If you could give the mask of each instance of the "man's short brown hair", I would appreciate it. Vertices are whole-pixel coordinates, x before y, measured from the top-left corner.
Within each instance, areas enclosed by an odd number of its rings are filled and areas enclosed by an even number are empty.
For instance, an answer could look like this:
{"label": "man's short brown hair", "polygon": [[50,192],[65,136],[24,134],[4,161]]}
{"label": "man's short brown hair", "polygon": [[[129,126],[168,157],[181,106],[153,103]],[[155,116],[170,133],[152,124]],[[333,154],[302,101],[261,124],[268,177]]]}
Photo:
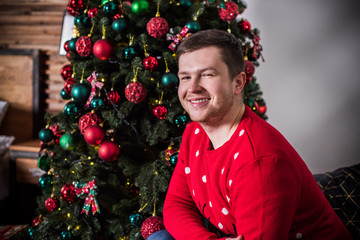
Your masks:
{"label": "man's short brown hair", "polygon": [[176,51],[177,61],[181,55],[187,53],[207,47],[212,46],[219,48],[221,52],[221,56],[224,62],[228,67],[230,77],[232,79],[240,73],[244,71],[244,58],[240,41],[233,35],[225,31],[221,30],[214,29],[210,29],[197,32],[184,40],[180,45]]}

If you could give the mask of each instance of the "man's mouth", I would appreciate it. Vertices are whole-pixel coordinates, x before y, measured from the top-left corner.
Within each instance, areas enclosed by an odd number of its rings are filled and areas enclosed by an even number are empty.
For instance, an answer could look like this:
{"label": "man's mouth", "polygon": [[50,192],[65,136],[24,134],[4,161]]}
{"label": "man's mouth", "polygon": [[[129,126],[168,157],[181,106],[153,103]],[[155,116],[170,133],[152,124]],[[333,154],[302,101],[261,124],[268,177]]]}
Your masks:
{"label": "man's mouth", "polygon": [[189,99],[189,102],[192,103],[196,104],[199,103],[205,102],[210,100],[210,98],[204,98],[202,99],[192,99],[194,100]]}

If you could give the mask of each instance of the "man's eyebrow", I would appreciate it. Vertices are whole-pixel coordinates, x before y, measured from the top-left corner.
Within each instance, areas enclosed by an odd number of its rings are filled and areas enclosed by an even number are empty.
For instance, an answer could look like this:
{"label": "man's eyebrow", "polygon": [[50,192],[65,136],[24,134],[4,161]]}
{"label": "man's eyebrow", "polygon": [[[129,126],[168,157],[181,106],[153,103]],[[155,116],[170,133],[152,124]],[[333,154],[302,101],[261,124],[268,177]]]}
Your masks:
{"label": "man's eyebrow", "polygon": [[[212,70],[217,72],[217,69],[213,67],[208,67],[206,68],[197,70],[196,72],[203,72],[208,70]],[[192,73],[188,71],[182,71],[177,73],[179,74],[177,75],[188,75]]]}

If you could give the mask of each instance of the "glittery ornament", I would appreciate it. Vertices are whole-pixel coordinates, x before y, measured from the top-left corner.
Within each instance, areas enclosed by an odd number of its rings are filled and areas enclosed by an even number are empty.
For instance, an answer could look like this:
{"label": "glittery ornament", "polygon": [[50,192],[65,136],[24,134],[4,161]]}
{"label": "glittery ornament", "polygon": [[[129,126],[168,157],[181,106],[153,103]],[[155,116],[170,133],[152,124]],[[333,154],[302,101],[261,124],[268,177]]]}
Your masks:
{"label": "glittery ornament", "polygon": [[116,104],[120,102],[120,96],[117,91],[111,91],[107,93],[107,100],[108,104],[111,104],[111,102],[114,104]]}
{"label": "glittery ornament", "polygon": [[79,15],[85,7],[85,2],[82,0],[69,0],[67,7],[67,11],[70,15],[75,16]]}
{"label": "glittery ornament", "polygon": [[129,101],[137,104],[141,102],[145,99],[147,95],[147,91],[144,85],[139,82],[132,82],[126,86],[125,91],[125,96],[127,99]]}
{"label": "glittery ornament", "polygon": [[59,124],[54,124],[52,125],[48,128],[52,130],[54,135],[53,142],[58,145],[59,145],[59,141],[61,137],[63,134],[62,130],[60,129]]}
{"label": "glittery ornament", "polygon": [[250,22],[246,21],[248,20],[242,19],[238,24],[238,25],[240,32],[241,33],[246,35],[250,33],[251,29],[251,25]]}
{"label": "glittery ornament", "polygon": [[166,107],[162,105],[158,105],[154,106],[152,110],[154,115],[155,116],[159,119],[161,120],[165,119],[168,113],[168,111]]}
{"label": "glittery ornament", "polygon": [[163,230],[165,229],[163,220],[161,217],[155,216],[154,216],[147,218],[142,224],[141,228],[141,232],[144,239],[146,239],[152,234],[158,231]]}
{"label": "glittery ornament", "polygon": [[89,9],[87,13],[88,17],[91,18],[95,17],[98,11],[97,7],[96,7]]}
{"label": "glittery ornament", "polygon": [[83,36],[79,38],[76,43],[76,50],[79,55],[83,57],[87,57],[91,54],[92,50],[92,44],[91,39],[87,36]]}
{"label": "glittery ornament", "polygon": [[185,114],[179,114],[175,116],[174,119],[174,124],[178,126],[178,127],[182,127],[186,125],[189,120],[188,116]]}
{"label": "glittery ornament", "polygon": [[107,162],[111,161],[115,161],[118,156],[120,152],[120,150],[117,144],[111,141],[104,141],[100,146],[98,152],[99,155],[102,160]]}
{"label": "glittery ornament", "polygon": [[168,32],[169,28],[167,21],[164,18],[160,17],[154,17],[150,19],[151,20],[147,23],[147,27],[146,28],[149,35],[155,38],[160,38],[162,37]]}
{"label": "glittery ornament", "polygon": [[67,231],[63,231],[62,233],[61,231],[61,239],[64,240],[71,240],[72,238],[71,232]]}
{"label": "glittery ornament", "polygon": [[72,86],[76,83],[75,82],[74,78],[71,77],[67,79],[64,84],[64,88],[63,88],[66,94],[70,96],[71,96],[71,90]]}
{"label": "glittery ornament", "polygon": [[60,71],[60,75],[62,76],[63,80],[66,80],[71,77],[72,73],[71,65],[70,64],[66,64],[68,65],[63,66],[61,70]]}
{"label": "glittery ornament", "polygon": [[252,62],[247,60],[244,64],[245,64],[246,81],[246,83],[249,83],[250,82],[253,75],[255,71],[255,67],[253,63]]}
{"label": "glittery ornament", "polygon": [[237,16],[239,13],[239,8],[237,4],[235,2],[231,1],[227,1],[225,4],[225,9],[221,8],[219,8],[219,16],[223,21],[230,22],[234,20]]}
{"label": "glittery ornament", "polygon": [[96,146],[100,144],[103,140],[105,138],[105,134],[103,128],[99,126],[95,125],[91,125],[87,127],[84,133],[84,139],[86,143],[92,146]]}
{"label": "glittery ornament", "polygon": [[42,190],[46,190],[49,189],[52,183],[52,179],[51,175],[46,174],[42,176],[41,176],[38,181],[38,185]]}
{"label": "glittery ornament", "polygon": [[147,56],[149,57],[144,58],[143,63],[143,65],[146,70],[152,71],[157,68],[158,64],[158,62],[156,58],[152,56]]}
{"label": "glittery ornament", "polygon": [[50,212],[51,212],[60,206],[60,202],[58,198],[54,197],[49,197],[51,198],[46,199],[45,204],[46,209]]}
{"label": "glittery ornament", "polygon": [[258,106],[257,111],[259,114],[265,114],[267,110],[267,106],[265,105],[260,105],[262,106]]}
{"label": "glittery ornament", "polygon": [[71,183],[67,183],[61,188],[60,197],[60,198],[66,202],[71,203],[75,201],[77,197],[76,195],[75,188]]}
{"label": "glittery ornament", "polygon": [[78,125],[79,125],[79,130],[83,135],[86,129],[89,125],[97,125],[103,122],[101,118],[98,117],[95,113],[89,112],[80,117]]}
{"label": "glittery ornament", "polygon": [[69,40],[65,42],[64,45],[64,50],[67,52],[71,51],[70,50],[69,44],[70,40]]}
{"label": "glittery ornament", "polygon": [[143,216],[139,213],[135,213],[133,214],[132,214],[129,216],[129,220],[132,225],[136,227],[140,227],[143,221]]}
{"label": "glittery ornament", "polygon": [[64,108],[63,111],[64,114],[71,119],[76,118],[80,111],[80,109],[79,105],[75,102],[73,101],[71,101],[67,103]]}

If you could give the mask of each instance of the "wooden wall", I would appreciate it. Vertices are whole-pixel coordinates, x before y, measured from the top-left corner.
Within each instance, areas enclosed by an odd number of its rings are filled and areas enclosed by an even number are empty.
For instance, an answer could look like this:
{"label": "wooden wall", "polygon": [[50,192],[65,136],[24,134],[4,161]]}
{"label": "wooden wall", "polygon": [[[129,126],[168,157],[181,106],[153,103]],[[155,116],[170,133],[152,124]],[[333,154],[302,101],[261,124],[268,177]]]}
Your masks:
{"label": "wooden wall", "polygon": [[60,112],[63,108],[65,101],[60,98],[60,91],[63,87],[64,82],[60,75],[60,70],[64,65],[69,63],[65,56],[58,56],[63,16],[68,0],[0,0],[0,48],[19,49],[37,49],[41,51],[42,60],[40,67],[41,80],[45,82],[46,104],[45,112],[55,113]]}

